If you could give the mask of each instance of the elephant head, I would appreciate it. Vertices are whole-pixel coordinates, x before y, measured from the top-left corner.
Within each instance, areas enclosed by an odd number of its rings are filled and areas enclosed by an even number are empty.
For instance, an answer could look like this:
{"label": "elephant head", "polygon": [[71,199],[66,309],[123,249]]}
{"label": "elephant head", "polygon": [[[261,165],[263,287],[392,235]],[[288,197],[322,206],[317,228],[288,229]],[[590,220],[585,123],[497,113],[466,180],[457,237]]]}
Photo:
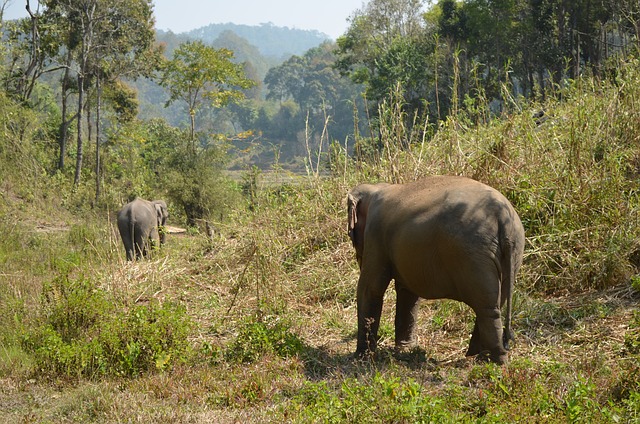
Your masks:
{"label": "elephant head", "polygon": [[366,227],[370,198],[374,194],[389,185],[382,183],[377,185],[367,184],[363,184],[352,190],[347,197],[348,219],[348,234],[356,252],[356,258],[360,267],[361,265],[364,243],[364,232]]}
{"label": "elephant head", "polygon": [[166,240],[166,232],[164,227],[169,216],[167,207],[166,203],[162,200],[156,200],[151,202],[154,206],[157,218],[157,224],[159,235],[160,244],[164,244]]}
{"label": "elephant head", "polygon": [[[507,343],[511,335],[510,324],[512,287],[522,260],[524,244],[524,230],[517,214],[507,199],[496,190],[479,182],[465,178],[440,176],[427,178],[410,184],[361,184],[347,194],[348,214],[348,232],[354,246],[360,270],[357,292],[358,322],[357,355],[363,355],[375,351],[384,293],[393,278],[397,295],[395,326],[396,345],[401,346],[413,343],[419,298],[433,299],[448,298],[464,302],[476,312],[476,320],[467,356],[488,352],[491,360],[500,363],[506,361]],[[506,302],[507,308],[504,331],[502,326],[501,309]]]}

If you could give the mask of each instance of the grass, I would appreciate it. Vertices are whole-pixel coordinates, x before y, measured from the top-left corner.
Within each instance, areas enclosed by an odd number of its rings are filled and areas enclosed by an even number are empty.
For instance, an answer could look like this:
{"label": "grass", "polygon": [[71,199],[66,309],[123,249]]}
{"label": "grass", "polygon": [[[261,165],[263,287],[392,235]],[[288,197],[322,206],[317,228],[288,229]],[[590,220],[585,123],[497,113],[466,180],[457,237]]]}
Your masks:
{"label": "grass", "polygon": [[[432,140],[422,143],[419,132],[400,127],[387,130],[413,140],[412,149],[400,148],[386,139],[388,153],[372,164],[346,162],[347,173],[335,171],[325,179],[312,176],[293,183],[257,185],[250,210],[238,209],[219,225],[220,234],[211,239],[196,232],[169,236],[166,246],[147,260],[126,262],[110,211],[77,209],[80,202],[70,193],[62,213],[55,210],[60,199],[40,186],[32,190],[6,174],[0,205],[0,410],[1,422],[446,422],[638,422],[640,415],[640,315],[638,311],[638,186],[636,164],[639,159],[640,113],[637,103],[640,87],[637,63],[624,70],[625,84],[578,82],[565,95],[566,102],[550,101],[542,106],[549,120],[537,126],[528,109],[477,128],[460,116],[443,124]],[[516,337],[508,365],[501,367],[464,358],[474,318],[468,306],[452,301],[423,301],[418,319],[418,346],[399,352],[393,348],[394,291],[387,291],[383,310],[379,358],[373,361],[354,360],[356,328],[355,286],[359,273],[345,229],[345,192],[362,179],[407,181],[433,172],[468,175],[497,187],[509,197],[524,220],[527,236],[525,259],[515,290],[513,324]],[[390,125],[403,126],[403,120],[390,120]]]}
{"label": "grass", "polygon": [[[204,236],[171,236],[166,248],[153,259],[127,264],[117,240],[101,245],[89,241],[98,229],[84,231],[88,238],[83,250],[68,232],[37,233],[42,242],[28,244],[19,259],[23,260],[46,243],[60,255],[68,250],[79,252],[66,268],[54,261],[47,263],[51,273],[65,272],[69,279],[61,282],[40,271],[30,278],[41,281],[32,292],[25,291],[27,278],[16,280],[3,288],[2,320],[2,329],[0,403],[4,421],[77,422],[165,421],[178,422],[383,422],[512,422],[528,417],[541,422],[631,422],[640,415],[638,343],[639,325],[634,294],[622,286],[565,295],[560,291],[552,296],[519,287],[516,293],[514,322],[517,338],[509,365],[502,368],[463,358],[472,324],[472,315],[466,306],[452,301],[424,301],[419,318],[419,347],[401,353],[392,349],[393,291],[388,291],[383,317],[380,359],[371,363],[352,359],[355,340],[355,282],[358,274],[348,239],[341,235],[340,219],[303,212],[286,218],[283,225],[266,225],[273,212],[269,211],[234,229],[234,237],[221,237],[212,242]],[[183,360],[135,372],[75,373],[44,367],[57,361],[35,355],[19,340],[41,325],[38,313],[48,308],[45,300],[52,284],[83,283],[82,275],[91,275],[82,305],[91,305],[91,295],[106,296],[119,317],[150,304],[178,304],[194,324],[188,328],[173,317],[174,329],[189,328]],[[317,202],[315,183],[299,188],[302,203]],[[336,204],[342,183],[327,183],[325,197],[334,191]],[[92,312],[105,308],[98,299],[88,309]],[[57,312],[72,311],[67,300]],[[133,329],[134,325],[119,323],[120,329]],[[28,303],[36,310],[24,309]]]}

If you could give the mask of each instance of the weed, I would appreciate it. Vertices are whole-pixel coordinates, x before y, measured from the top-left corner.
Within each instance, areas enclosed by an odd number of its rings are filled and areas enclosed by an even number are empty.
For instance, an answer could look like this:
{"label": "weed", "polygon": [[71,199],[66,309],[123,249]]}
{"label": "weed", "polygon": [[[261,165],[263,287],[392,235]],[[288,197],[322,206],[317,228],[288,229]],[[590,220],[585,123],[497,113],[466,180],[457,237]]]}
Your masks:
{"label": "weed", "polygon": [[337,388],[332,388],[325,382],[312,383],[307,382],[289,407],[298,412],[295,422],[319,422],[328,423],[351,422],[413,422],[418,423],[441,422],[456,422],[457,414],[447,409],[445,402],[426,393],[421,385],[411,379],[403,381],[396,377],[385,377],[377,372],[371,381],[361,381],[354,379],[347,379]]}
{"label": "weed", "polygon": [[637,292],[640,292],[640,275],[636,275],[631,278],[631,285],[633,289]]}
{"label": "weed", "polygon": [[573,385],[570,389],[565,399],[565,408],[568,421],[573,423],[580,422],[590,423],[596,421],[595,419],[600,411],[600,408],[594,399],[595,389],[594,383],[586,379],[580,378]]}
{"label": "weed", "polygon": [[225,359],[229,361],[249,363],[254,362],[265,355],[272,354],[285,358],[303,353],[304,345],[301,339],[296,335],[290,331],[289,326],[277,317],[266,317],[258,320],[251,318],[247,319],[242,325],[236,338],[227,347],[224,354]]}
{"label": "weed", "polygon": [[624,337],[624,346],[628,354],[635,355],[640,354],[640,312],[636,311],[629,325],[629,328]]}

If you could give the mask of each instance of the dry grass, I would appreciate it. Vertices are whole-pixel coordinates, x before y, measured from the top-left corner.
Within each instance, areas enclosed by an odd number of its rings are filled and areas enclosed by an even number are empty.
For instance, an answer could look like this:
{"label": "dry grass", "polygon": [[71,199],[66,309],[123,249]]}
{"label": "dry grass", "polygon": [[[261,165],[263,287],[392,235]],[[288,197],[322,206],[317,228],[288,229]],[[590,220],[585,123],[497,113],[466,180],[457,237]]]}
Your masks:
{"label": "dry grass", "polygon": [[[223,349],[233,341],[247,316],[274,316],[291,323],[291,330],[303,340],[305,347],[301,355],[285,358],[267,354],[252,364],[218,361],[210,364],[207,354],[170,370],[130,379],[110,378],[99,381],[69,381],[36,377],[5,371],[0,396],[2,419],[6,422],[264,422],[294,422],[304,415],[299,398],[309,384],[328,383],[330,394],[348,399],[355,380],[370,388],[378,384],[374,377],[381,374],[383,381],[416,381],[424,395],[436,399],[451,399],[449,407],[460,417],[494,413],[504,417],[537,416],[540,422],[563,422],[566,418],[564,402],[574,393],[574,386],[584,379],[597,385],[591,397],[599,405],[605,405],[633,385],[623,373],[638,371],[638,357],[624,354],[624,341],[638,301],[634,293],[622,288],[545,298],[517,290],[514,323],[517,340],[511,354],[511,364],[499,370],[463,358],[474,317],[467,307],[454,301],[424,301],[419,316],[418,348],[400,353],[393,349],[394,290],[386,294],[381,333],[380,358],[374,363],[355,362],[351,356],[355,343],[355,283],[358,275],[349,242],[343,237],[320,249],[300,249],[308,244],[280,227],[286,240],[273,240],[274,234],[264,232],[259,238],[247,222],[230,237],[221,237],[213,242],[201,236],[172,236],[166,249],[150,260],[128,263],[116,252],[116,260],[91,267],[100,286],[134,303],[153,299],[178,301],[186,305],[189,315],[198,323],[190,339],[196,350],[206,342]],[[554,406],[543,414],[529,411],[542,397]],[[316,224],[321,232],[336,223],[332,220]],[[275,242],[269,245],[261,244],[263,236]],[[292,251],[296,252],[295,266],[290,265]],[[108,249],[122,249],[116,243]]]}

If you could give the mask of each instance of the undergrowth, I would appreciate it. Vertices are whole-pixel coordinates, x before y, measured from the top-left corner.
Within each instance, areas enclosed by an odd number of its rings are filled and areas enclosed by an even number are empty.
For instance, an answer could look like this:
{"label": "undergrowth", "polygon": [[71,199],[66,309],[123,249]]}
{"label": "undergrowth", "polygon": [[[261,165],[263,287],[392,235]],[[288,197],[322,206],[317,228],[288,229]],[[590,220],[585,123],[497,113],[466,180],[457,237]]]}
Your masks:
{"label": "undergrowth", "polygon": [[33,354],[37,373],[47,376],[83,377],[94,379],[106,376],[124,376],[133,377],[149,371],[166,369],[189,358],[190,347],[187,338],[192,328],[184,307],[168,302],[160,304],[155,300],[145,305],[121,305],[106,293],[87,280],[69,280],[65,278],[57,278],[43,288],[41,315],[34,326],[25,332],[22,343],[25,350]]}

